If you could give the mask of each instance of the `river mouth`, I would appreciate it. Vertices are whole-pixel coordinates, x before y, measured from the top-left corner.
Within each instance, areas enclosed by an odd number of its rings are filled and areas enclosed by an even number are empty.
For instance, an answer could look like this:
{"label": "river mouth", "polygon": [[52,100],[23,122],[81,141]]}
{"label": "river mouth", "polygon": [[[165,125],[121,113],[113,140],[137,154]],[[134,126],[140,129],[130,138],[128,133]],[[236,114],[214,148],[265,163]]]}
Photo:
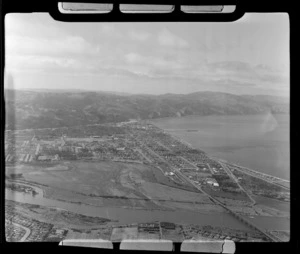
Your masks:
{"label": "river mouth", "polygon": [[[6,188],[5,195],[6,200],[14,201],[26,204],[36,205],[68,211],[79,214],[88,216],[97,217],[110,220],[108,224],[115,225],[119,225],[137,223],[141,223],[157,221],[162,221],[183,224],[191,224],[203,226],[207,225],[211,226],[228,228],[240,230],[252,230],[247,226],[237,220],[227,213],[218,213],[212,214],[190,211],[179,210],[175,211],[152,210],[117,207],[103,207],[72,203],[64,201],[55,200],[44,197],[42,188],[28,184],[23,185],[33,187],[37,194],[33,195],[29,193],[19,192]],[[270,230],[289,230],[289,220],[285,218],[278,218],[262,216],[251,216],[251,221]],[[247,218],[249,220],[248,215]]]}
{"label": "river mouth", "polygon": [[152,210],[116,207],[100,207],[83,204],[79,204],[49,199],[43,196],[43,189],[26,183],[26,186],[31,186],[39,194],[33,195],[27,193],[19,192],[6,188],[5,195],[5,199],[28,204],[45,206],[50,208],[53,207],[84,215],[96,217],[101,217],[106,219],[113,220],[112,224],[117,225],[148,222],[158,221],[162,221],[187,224],[204,225],[217,226],[245,230],[249,230],[249,228],[240,222],[236,220],[227,213],[220,213],[214,214],[202,213],[191,211],[186,211],[182,210],[172,211]]}
{"label": "river mouth", "polygon": [[193,212],[189,211],[163,211],[153,210],[151,211],[147,210],[133,209],[117,207],[98,207],[82,204],[77,204],[55,200],[52,200],[42,197],[41,190],[39,190],[39,194],[35,196],[25,193],[20,193],[6,189],[6,199],[19,202],[63,209],[88,216],[101,217],[116,221],[112,224],[118,225],[123,224],[138,223],[156,221],[163,221],[181,223],[188,223],[202,225],[222,226],[227,227],[241,229],[248,229],[241,223],[237,222],[227,214],[220,214],[219,216]]}
{"label": "river mouth", "polygon": [[[143,165],[118,163],[114,162],[60,162],[64,170],[60,170],[59,165],[56,166],[56,170],[48,170],[48,167],[42,167],[35,165],[25,165],[6,168],[6,174],[23,174],[20,179],[6,179],[6,183],[13,183],[33,188],[36,194],[20,192],[6,189],[5,196],[7,200],[36,205],[61,209],[79,214],[107,219],[111,220],[110,224],[117,225],[158,221],[163,221],[186,224],[218,226],[236,229],[251,230],[247,225],[233,217],[221,207],[215,204],[200,192],[192,192],[187,189],[176,188],[165,181],[165,176],[157,169]],[[267,218],[273,220],[277,230],[287,229],[288,225],[287,221],[279,217]],[[274,228],[269,221],[265,226],[262,219],[258,222],[264,228]],[[67,165],[69,170],[65,170]]]}

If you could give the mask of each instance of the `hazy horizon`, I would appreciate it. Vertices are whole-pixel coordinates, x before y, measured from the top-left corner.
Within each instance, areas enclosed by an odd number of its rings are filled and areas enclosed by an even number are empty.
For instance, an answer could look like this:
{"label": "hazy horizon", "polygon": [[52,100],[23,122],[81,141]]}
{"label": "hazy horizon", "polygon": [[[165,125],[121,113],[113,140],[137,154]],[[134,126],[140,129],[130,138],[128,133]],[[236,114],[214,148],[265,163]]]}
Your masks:
{"label": "hazy horizon", "polygon": [[5,16],[6,76],[11,76],[10,83],[6,78],[5,87],[19,89],[56,89],[97,91],[136,94],[186,94],[203,91],[222,92],[240,95],[245,94],[253,95],[262,94],[289,97],[289,18],[287,14],[279,13],[269,13],[261,14],[257,13],[245,14],[239,21],[228,23],[153,23],[149,22],[141,23],[70,23],[54,21],[48,14],[32,13],[30,14],[10,14]]}
{"label": "hazy horizon", "polygon": [[[120,250],[126,248],[123,239],[168,241],[168,250],[174,250],[174,243],[182,244],[181,251],[194,249],[187,242],[191,240],[205,239],[218,242],[213,251],[226,252],[235,248],[235,242],[290,242],[290,89],[289,16],[285,13],[249,13],[236,22],[159,22],[115,22],[100,22],[88,23],[55,21],[48,13],[12,13],[5,16],[5,74],[4,78],[5,120],[5,236],[7,242],[63,242],[67,239],[102,239],[110,244],[120,243]],[[156,250],[149,245],[146,249]]]}
{"label": "hazy horizon", "polygon": [[53,92],[79,92],[88,93],[92,92],[101,93],[108,93],[122,95],[126,96],[137,95],[144,95],[157,96],[170,94],[173,95],[186,95],[196,93],[208,93],[210,92],[215,93],[219,93],[235,95],[240,96],[269,96],[285,98],[285,99],[289,98],[289,95],[278,95],[258,94],[251,94],[239,93],[241,94],[230,92],[210,91],[208,90],[196,91],[189,93],[173,93],[171,92],[158,94],[150,93],[135,93],[123,92],[104,90],[91,90],[79,88],[68,89],[60,88],[16,88],[18,89],[5,87],[4,89],[6,90],[23,91],[43,91],[48,92],[46,91]]}

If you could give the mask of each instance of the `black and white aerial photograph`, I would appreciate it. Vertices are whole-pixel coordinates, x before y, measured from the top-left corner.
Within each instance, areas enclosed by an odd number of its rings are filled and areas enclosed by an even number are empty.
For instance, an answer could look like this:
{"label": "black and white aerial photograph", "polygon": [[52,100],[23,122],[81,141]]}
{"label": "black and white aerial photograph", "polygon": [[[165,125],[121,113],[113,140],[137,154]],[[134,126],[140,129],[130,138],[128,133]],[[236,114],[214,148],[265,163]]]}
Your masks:
{"label": "black and white aerial photograph", "polygon": [[247,13],[235,22],[63,22],[55,20],[47,13],[10,13],[5,16],[5,64],[4,89],[5,111],[5,238],[7,242],[59,242],[69,239],[100,239],[115,242],[138,239],[180,242],[187,240],[250,242],[288,242],[290,238],[290,90],[289,15],[285,13]]}

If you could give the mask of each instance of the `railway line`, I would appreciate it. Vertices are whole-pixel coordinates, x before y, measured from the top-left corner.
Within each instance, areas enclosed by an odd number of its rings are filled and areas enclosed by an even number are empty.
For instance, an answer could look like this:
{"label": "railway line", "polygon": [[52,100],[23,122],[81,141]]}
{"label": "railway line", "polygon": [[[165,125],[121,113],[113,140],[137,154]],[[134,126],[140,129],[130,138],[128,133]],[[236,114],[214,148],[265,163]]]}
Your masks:
{"label": "railway line", "polygon": [[269,239],[274,242],[281,242],[281,239],[278,238],[268,233],[264,230],[259,227],[233,211],[226,206],[221,202],[204,191],[197,185],[195,184],[183,174],[178,170],[175,171],[179,174],[187,181],[200,191],[205,194],[214,202],[222,207],[227,211],[234,217],[251,228],[258,231],[268,238]]}
{"label": "railway line", "polygon": [[[188,183],[192,185],[202,193],[206,195],[216,204],[221,206],[222,207],[233,216],[233,217],[249,227],[261,233],[270,240],[274,242],[281,242],[281,239],[278,238],[270,234],[263,229],[256,225],[230,209],[225,205],[221,202],[209,194],[207,192],[203,191],[201,187],[197,185],[182,173],[176,168],[175,168],[171,165],[167,161],[154,151],[150,149],[152,153],[156,154],[159,158],[169,165],[170,165],[170,167],[174,169],[174,170],[177,174],[178,175]],[[255,200],[251,197],[253,204],[255,203]],[[228,172],[229,169],[227,168],[226,173],[228,174],[227,170]],[[249,196],[249,195],[246,191],[245,193]]]}

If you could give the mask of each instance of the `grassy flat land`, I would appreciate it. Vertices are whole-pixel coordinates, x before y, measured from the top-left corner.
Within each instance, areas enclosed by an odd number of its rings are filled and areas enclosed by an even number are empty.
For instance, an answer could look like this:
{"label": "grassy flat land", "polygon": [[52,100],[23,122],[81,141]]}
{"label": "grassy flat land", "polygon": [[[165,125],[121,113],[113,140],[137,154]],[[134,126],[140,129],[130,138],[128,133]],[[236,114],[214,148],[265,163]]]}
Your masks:
{"label": "grassy flat land", "polygon": [[18,165],[6,168],[6,175],[18,175],[20,180],[41,185],[44,190],[44,194],[47,198],[61,200],[68,202],[84,203],[99,206],[140,208],[149,209],[193,209],[210,211],[214,210],[218,212],[223,209],[213,204],[209,199],[199,192],[193,192],[173,187],[167,185],[166,177],[158,169],[142,164],[134,164],[115,162],[91,162],[65,161],[53,164]]}
{"label": "grassy flat land", "polygon": [[233,173],[235,176],[240,178],[240,184],[251,193],[254,195],[270,198],[283,201],[289,201],[290,199],[290,190],[275,185],[265,181],[262,179],[248,175],[238,170],[234,170]]}
{"label": "grassy flat land", "polygon": [[13,207],[13,212],[21,215],[27,218],[35,219],[42,222],[55,224],[57,226],[69,228],[84,229],[90,229],[94,227],[97,228],[97,227],[106,226],[111,220],[105,218],[88,216],[83,215],[64,210],[55,208],[50,208],[45,206],[35,205],[17,202],[6,200],[6,205]]}

